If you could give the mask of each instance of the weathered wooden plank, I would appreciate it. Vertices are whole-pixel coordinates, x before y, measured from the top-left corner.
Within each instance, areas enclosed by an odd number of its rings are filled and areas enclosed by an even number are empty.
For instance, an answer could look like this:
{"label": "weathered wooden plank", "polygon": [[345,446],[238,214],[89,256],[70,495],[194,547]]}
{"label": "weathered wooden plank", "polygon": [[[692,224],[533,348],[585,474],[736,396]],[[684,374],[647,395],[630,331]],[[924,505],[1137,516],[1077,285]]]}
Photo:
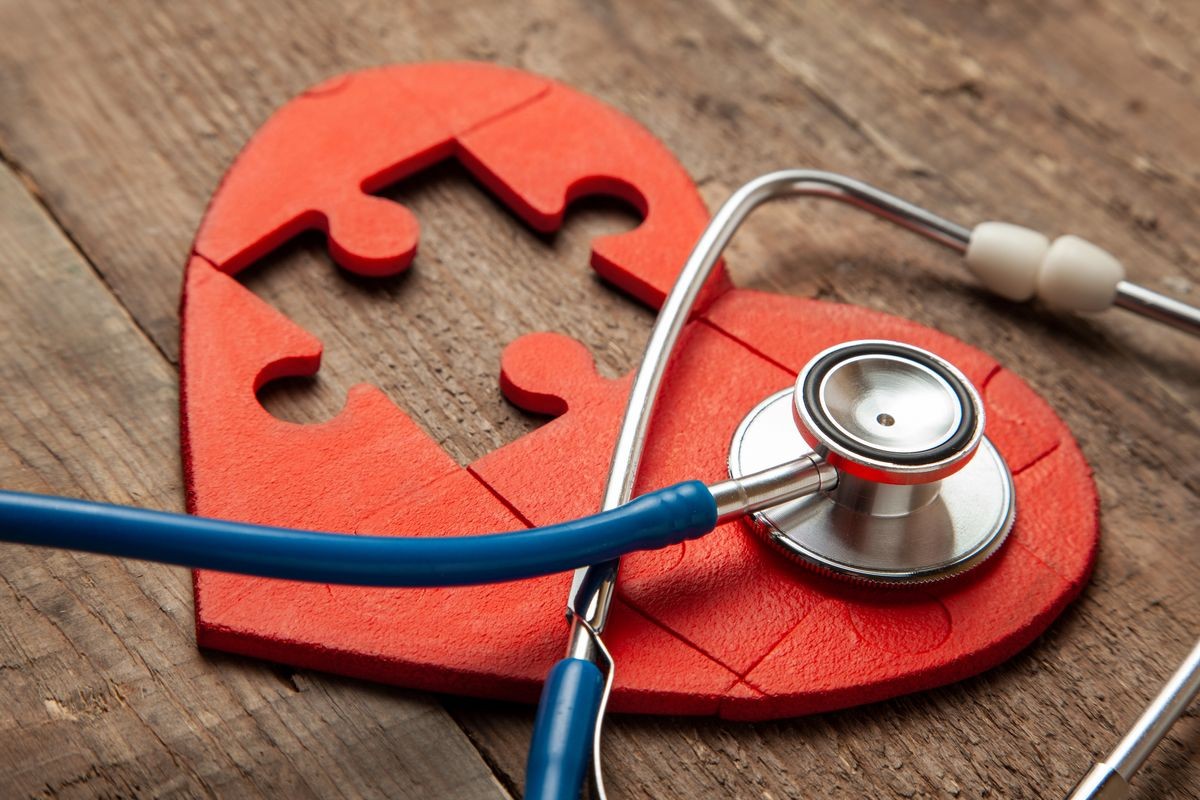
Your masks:
{"label": "weathered wooden plank", "polygon": [[[0,796],[88,796],[507,797],[454,721],[427,696],[292,672],[243,659],[199,653],[194,644],[190,579],[186,570],[77,554],[6,546],[0,563]],[[176,444],[176,377],[171,367],[142,335],[93,271],[9,170],[0,167],[0,477],[5,489],[49,492],[177,510],[183,505]]]}
{"label": "weathered wooden plank", "polygon": [[[815,165],[863,175],[965,221],[993,215],[1095,237],[1120,254],[1149,286],[1195,297],[1197,181],[1197,14],[1188,4],[909,4],[902,15],[867,4],[438,4],[380,7],[353,16],[335,4],[277,10],[271,3],[220,5],[0,6],[8,38],[0,49],[0,136],[4,151],[34,177],[49,206],[164,352],[174,351],[175,271],[208,192],[241,142],[274,106],[319,77],[372,62],[455,57],[493,58],[563,78],[637,116],[676,150],[715,204],[741,179],[784,164]],[[950,260],[877,224],[860,224],[844,210],[798,205],[769,210],[737,241],[731,260],[736,275],[758,287],[859,303],[915,318],[990,350],[1048,396],[1079,436],[1100,477],[1106,539],[1096,580],[1080,603],[1028,654],[963,686],[820,718],[756,727],[692,721],[617,719],[608,751],[614,793],[806,796],[999,794],[1027,798],[1063,791],[1091,756],[1105,750],[1200,627],[1200,601],[1192,590],[1200,561],[1185,525],[1196,514],[1197,347],[1131,319],[1061,320],[975,295]],[[529,329],[562,329],[585,340],[611,372],[631,365],[649,317],[607,296],[579,270],[550,269],[576,252],[595,228],[620,223],[609,213],[591,215],[550,247],[529,238],[451,169],[398,191],[427,226],[414,276],[379,289],[346,282],[328,268],[316,245],[299,246],[248,278],[250,285],[326,341],[329,356],[317,387],[275,392],[267,401],[276,412],[304,420],[334,413],[348,383],[365,378],[383,387],[464,462],[536,424],[504,407],[495,390],[496,356],[502,343]],[[520,781],[529,711],[452,700],[452,711],[510,781]],[[1147,796],[1190,796],[1199,791],[1195,719],[1188,719],[1140,781]]]}

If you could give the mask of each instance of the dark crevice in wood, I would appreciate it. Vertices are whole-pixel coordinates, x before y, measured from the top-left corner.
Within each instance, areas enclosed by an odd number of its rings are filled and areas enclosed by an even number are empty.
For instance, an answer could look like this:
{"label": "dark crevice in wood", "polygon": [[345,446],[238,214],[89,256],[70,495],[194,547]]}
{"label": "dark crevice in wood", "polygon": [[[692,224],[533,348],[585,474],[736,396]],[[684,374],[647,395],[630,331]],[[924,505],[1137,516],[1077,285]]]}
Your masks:
{"label": "dark crevice in wood", "polygon": [[454,698],[440,698],[446,711],[478,754],[504,791],[511,798],[520,798],[523,794],[523,788],[516,777],[494,756],[493,748],[488,746],[480,737],[479,732],[473,725],[461,718],[458,704],[463,700]]}
{"label": "dark crevice in wood", "polygon": [[81,243],[47,200],[32,174],[11,156],[0,140],[0,164],[11,171],[24,187],[32,200],[53,223],[60,233],[103,286],[131,323],[150,344],[154,347],[167,363],[177,366],[176,361],[163,349],[123,300],[118,290],[106,274],[90,256]]}

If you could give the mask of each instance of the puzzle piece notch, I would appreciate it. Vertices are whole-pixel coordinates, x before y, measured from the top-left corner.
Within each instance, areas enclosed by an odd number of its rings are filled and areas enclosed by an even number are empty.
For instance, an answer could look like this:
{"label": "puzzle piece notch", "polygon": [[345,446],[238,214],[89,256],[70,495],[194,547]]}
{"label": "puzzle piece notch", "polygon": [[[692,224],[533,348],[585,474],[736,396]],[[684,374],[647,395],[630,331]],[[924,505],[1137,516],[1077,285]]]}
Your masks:
{"label": "puzzle piece notch", "polygon": [[[558,228],[569,203],[590,194],[612,195],[634,206],[644,219],[633,231],[601,237],[593,242],[592,265],[601,276],[654,309],[660,306],[710,217],[690,177],[665,146],[642,127],[608,105],[556,83],[542,98],[462,137],[460,158],[474,174],[532,227],[545,232]],[[697,308],[701,310],[730,286],[722,266],[717,267],[698,300]],[[531,148],[527,130],[554,131]]]}
{"label": "puzzle piece notch", "polygon": [[325,230],[333,257],[345,268],[366,275],[384,275],[402,271],[410,263],[417,246],[418,226],[410,211],[399,204],[368,195],[455,153],[454,136],[534,99],[546,90],[546,80],[515,70],[466,62],[377,68],[338,76],[310,89],[275,112],[245,146],[215,194],[196,237],[193,250],[232,275],[305,229]]}
{"label": "puzzle piece notch", "polygon": [[[372,509],[462,468],[379,390],[366,384],[351,387],[344,410],[327,422],[302,426],[274,418],[261,406],[254,392],[268,381],[280,377],[314,374],[321,357],[320,342],[234,280],[196,257],[189,264],[185,294],[182,393],[184,456],[191,510],[201,515],[339,531],[353,531],[366,501]],[[388,475],[378,464],[401,460],[413,468],[406,476]],[[343,475],[359,476],[353,481],[335,479]]]}
{"label": "puzzle piece notch", "polygon": [[[532,227],[545,233],[560,228],[567,205],[586,195],[611,195],[632,204],[645,219],[635,230],[598,238],[593,243],[592,264],[602,276],[652,306],[660,303],[709,216],[690,179],[672,155],[643,128],[615,110],[562,85],[518,71],[487,65],[454,62],[373,69],[334,78],[309,90],[276,112],[245,147],[219,188],[202,223],[192,250],[220,269],[233,275],[306,229],[324,230],[332,258],[342,267],[365,276],[385,276],[408,268],[418,247],[419,223],[405,206],[370,194],[440,161],[454,156]],[[716,270],[706,302],[727,286],[722,269]]]}
{"label": "puzzle piece notch", "polygon": [[[340,88],[299,96],[277,111],[243,149],[221,183],[202,222],[192,249],[223,271],[233,275],[303,231],[317,228],[327,234],[332,254],[344,268],[366,275],[385,275],[401,271],[408,266],[417,247],[418,225],[412,213],[400,205],[364,194],[364,182],[383,173],[394,179],[447,157],[452,151],[444,126],[426,113],[413,113],[414,101],[394,81],[382,80],[383,72],[348,75]],[[337,168],[319,169],[335,154]]]}
{"label": "puzzle piece notch", "polygon": [[598,373],[593,357],[585,346],[577,340],[558,333],[535,333],[522,336],[510,343],[502,353],[500,379],[501,390],[507,399],[518,407],[534,413],[556,416],[600,398],[613,382]]}

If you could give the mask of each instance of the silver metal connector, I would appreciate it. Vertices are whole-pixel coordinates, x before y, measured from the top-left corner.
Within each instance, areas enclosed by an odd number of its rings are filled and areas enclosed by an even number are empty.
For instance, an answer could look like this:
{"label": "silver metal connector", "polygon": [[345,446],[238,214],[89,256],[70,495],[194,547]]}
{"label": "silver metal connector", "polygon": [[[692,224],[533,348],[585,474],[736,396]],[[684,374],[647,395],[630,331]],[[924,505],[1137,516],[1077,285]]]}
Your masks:
{"label": "silver metal connector", "polygon": [[777,505],[834,488],[838,481],[838,471],[814,454],[807,454],[801,458],[758,472],[709,485],[709,489],[717,504],[718,524]]}
{"label": "silver metal connector", "polygon": [[1095,765],[1072,791],[1067,800],[1127,800],[1130,795],[1129,783],[1108,764],[1103,762]]}
{"label": "silver metal connector", "polygon": [[1200,641],[1198,641],[1183,662],[1104,762],[1098,763],[1068,795],[1068,800],[1122,800],[1129,796],[1129,782],[1176,721],[1200,693]]}

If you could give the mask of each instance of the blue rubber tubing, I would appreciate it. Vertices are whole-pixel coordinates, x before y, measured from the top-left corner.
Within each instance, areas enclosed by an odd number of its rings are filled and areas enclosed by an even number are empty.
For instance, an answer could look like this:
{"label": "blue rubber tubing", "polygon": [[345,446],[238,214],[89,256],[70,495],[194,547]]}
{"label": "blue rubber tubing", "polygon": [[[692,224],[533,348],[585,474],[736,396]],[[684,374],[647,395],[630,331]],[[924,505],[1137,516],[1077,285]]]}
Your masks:
{"label": "blue rubber tubing", "polygon": [[0,541],[78,550],[205,569],[285,579],[364,586],[421,587],[465,585],[508,581],[565,571],[612,559],[634,550],[655,549],[702,535],[716,526],[716,504],[706,486],[698,481],[689,481],[643,495],[617,509],[555,525],[512,532],[469,536],[398,537],[332,534],[247,524],[56,497],[0,491]]}
{"label": "blue rubber tubing", "polygon": [[603,694],[604,679],[598,667],[591,661],[575,658],[565,658],[554,666],[547,677],[539,704],[527,762],[524,800],[578,800],[591,754],[595,727]]}

